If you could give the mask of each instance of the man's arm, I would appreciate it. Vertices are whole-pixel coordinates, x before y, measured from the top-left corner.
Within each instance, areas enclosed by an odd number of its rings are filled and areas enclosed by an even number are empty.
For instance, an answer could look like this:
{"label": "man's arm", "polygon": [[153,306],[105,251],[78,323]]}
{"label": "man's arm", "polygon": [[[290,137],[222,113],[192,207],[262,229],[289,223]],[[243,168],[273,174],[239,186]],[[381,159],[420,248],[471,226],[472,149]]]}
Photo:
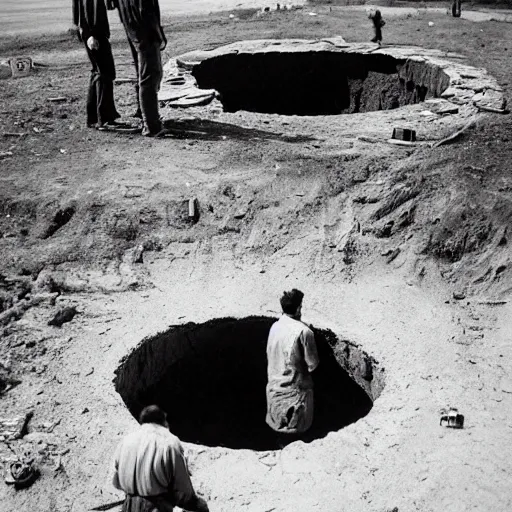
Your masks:
{"label": "man's arm", "polygon": [[316,369],[319,363],[319,359],[317,350],[317,346],[315,341],[313,332],[308,328],[307,328],[302,332],[301,339],[303,345],[304,357],[306,363],[308,367],[308,371],[311,373]]}
{"label": "man's arm", "polygon": [[173,449],[174,469],[173,487],[170,491],[173,496],[176,505],[187,511],[194,512],[208,512],[208,507],[206,501],[197,495],[193,487],[184,454],[183,448],[180,443],[179,448]]}
{"label": "man's arm", "polygon": [[160,45],[161,50],[165,49],[167,42],[165,35],[161,26],[160,11],[158,0],[148,0],[147,2],[143,2],[141,12],[142,22],[156,42]]}
{"label": "man's arm", "polygon": [[117,489],[122,490],[119,480],[119,476],[118,472],[119,468],[119,462],[120,446],[118,446],[115,453],[114,458],[114,472],[113,476],[112,481],[113,486]]}

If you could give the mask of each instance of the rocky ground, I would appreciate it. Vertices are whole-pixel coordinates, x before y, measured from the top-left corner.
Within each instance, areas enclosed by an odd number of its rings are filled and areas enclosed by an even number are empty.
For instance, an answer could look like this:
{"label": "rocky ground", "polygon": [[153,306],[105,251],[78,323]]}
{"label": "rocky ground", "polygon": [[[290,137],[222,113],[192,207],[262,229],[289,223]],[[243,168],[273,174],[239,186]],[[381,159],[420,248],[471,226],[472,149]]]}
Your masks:
{"label": "rocky ground", "polygon": [[[0,500],[9,510],[82,511],[120,498],[110,485],[111,455],[117,441],[136,424],[111,384],[120,360],[145,337],[184,322],[205,322],[214,318],[278,314],[278,296],[284,289],[296,286],[306,292],[304,319],[360,346],[384,371],[385,387],[367,417],[311,443],[294,443],[279,451],[255,451],[187,445],[194,482],[216,511],[367,510],[509,510],[512,500],[508,482],[512,469],[506,448],[511,438],[510,258],[509,230],[512,150],[510,116],[480,112],[475,125],[453,144],[432,148],[432,143],[466,124],[463,117],[424,115],[426,104],[393,111],[337,116],[304,117],[222,112],[219,102],[189,110],[162,110],[176,137],[159,141],[92,131],[84,127],[83,98],[88,69],[82,49],[66,35],[51,39],[0,39],[1,57],[24,54],[45,65],[27,78],[1,80],[0,115],[0,227],[1,419],[11,419],[12,436],[5,432],[0,452],[3,462],[27,452],[37,459],[43,475],[30,489],[19,491],[0,483]],[[347,17],[341,8],[314,17],[298,11],[260,16],[244,11],[235,22],[226,16],[168,20],[169,56],[243,39],[297,37],[314,39],[341,34],[348,42],[366,41],[369,27],[363,11]],[[510,26],[496,22],[475,23],[426,12],[386,24],[385,41],[397,45],[412,44],[466,55],[468,65],[487,68],[510,98]],[[419,143],[406,148],[385,142],[396,123],[418,128]],[[465,417],[464,430],[449,430],[438,425],[442,408],[456,406]],[[130,57],[119,32],[113,38],[119,77],[131,77]],[[116,86],[118,105],[125,115],[135,107],[130,83]],[[60,327],[47,324],[61,308],[75,308],[75,316]],[[200,217],[188,219],[188,200],[196,197]]]}

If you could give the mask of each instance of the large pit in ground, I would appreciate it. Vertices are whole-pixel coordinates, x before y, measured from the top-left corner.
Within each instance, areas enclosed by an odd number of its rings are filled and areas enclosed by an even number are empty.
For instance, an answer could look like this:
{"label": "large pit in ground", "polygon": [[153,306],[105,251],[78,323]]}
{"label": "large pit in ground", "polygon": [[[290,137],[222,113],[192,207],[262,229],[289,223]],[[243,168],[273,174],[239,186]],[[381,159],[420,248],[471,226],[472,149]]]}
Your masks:
{"label": "large pit in ground", "polygon": [[228,54],[207,59],[193,69],[193,74],[200,88],[210,88],[218,91],[224,110],[230,112],[241,110],[289,115],[336,115],[344,113],[357,113],[393,109],[423,101],[428,97],[435,97],[448,86],[448,78],[439,73],[440,84],[433,90],[423,83],[416,83],[412,78],[399,74],[404,62],[388,55],[376,54],[340,53],[317,51],[313,52],[277,52]]}
{"label": "large pit in ground", "polygon": [[318,40],[281,39],[240,41],[208,50],[195,50],[171,59],[164,68],[164,80],[159,95],[161,103],[170,107],[185,107],[207,105],[215,96],[220,98],[225,112],[248,111],[266,114],[299,115],[334,115],[346,113],[361,113],[393,109],[440,98],[439,105],[440,115],[461,112],[465,118],[484,107],[500,111],[505,108],[505,100],[501,86],[485,70],[468,66],[460,54],[416,47],[390,46],[379,48],[373,43],[348,43],[340,36]]}
{"label": "large pit in ground", "polygon": [[[270,327],[277,319],[269,317],[249,317],[241,319],[225,318],[212,320],[202,324],[190,323],[170,327],[167,331],[146,339],[122,362],[116,373],[115,386],[132,415],[136,417],[145,405],[157,403],[167,411],[171,431],[184,441],[211,446],[221,446],[238,449],[270,450],[279,448],[276,433],[265,423],[266,405],[266,343]],[[373,359],[349,342],[340,340],[329,330],[314,328],[321,363],[315,375],[315,417],[313,427],[302,439],[307,442],[323,437],[329,432],[338,430],[367,415],[383,387],[383,373]]]}

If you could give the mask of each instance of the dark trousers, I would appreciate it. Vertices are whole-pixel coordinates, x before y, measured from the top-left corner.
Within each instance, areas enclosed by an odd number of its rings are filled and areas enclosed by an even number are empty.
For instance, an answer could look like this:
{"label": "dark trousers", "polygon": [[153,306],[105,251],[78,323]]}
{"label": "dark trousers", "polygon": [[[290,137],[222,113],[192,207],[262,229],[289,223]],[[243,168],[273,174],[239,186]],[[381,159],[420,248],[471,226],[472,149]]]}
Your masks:
{"label": "dark trousers", "polygon": [[143,497],[127,495],[123,504],[122,512],[172,512],[174,507],[172,497],[164,494],[159,496],[149,497]]}
{"label": "dark trousers", "polygon": [[379,27],[374,27],[374,34],[375,32],[374,38],[370,41],[375,42],[381,42],[382,40],[382,29]]}
{"label": "dark trousers", "polygon": [[92,65],[88,95],[87,100],[87,125],[102,124],[111,122],[120,117],[116,109],[114,100],[113,85],[115,77],[115,65],[109,40],[106,38],[99,38],[99,50],[91,50],[85,45],[87,53]]}
{"label": "dark trousers", "polygon": [[141,109],[139,95],[139,74],[138,57],[137,50],[134,44],[128,36],[127,37],[128,43],[130,48],[136,71],[137,80],[135,86],[136,97],[137,105],[137,109],[134,115],[136,117],[142,118],[142,114]]}
{"label": "dark trousers", "polygon": [[161,56],[160,45],[156,43],[147,44],[134,42],[128,38],[138,78],[136,87],[138,107],[141,112],[144,125],[143,133],[157,134],[162,128],[162,124],[160,120],[158,104],[158,93],[163,74]]}

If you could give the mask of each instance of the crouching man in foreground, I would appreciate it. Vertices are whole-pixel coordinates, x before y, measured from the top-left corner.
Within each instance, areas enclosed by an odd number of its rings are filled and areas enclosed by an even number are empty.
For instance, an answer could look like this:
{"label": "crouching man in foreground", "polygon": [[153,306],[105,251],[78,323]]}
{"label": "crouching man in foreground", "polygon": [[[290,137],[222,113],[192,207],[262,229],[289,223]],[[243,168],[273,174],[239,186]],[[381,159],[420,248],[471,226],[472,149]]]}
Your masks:
{"label": "crouching man in foreground", "polygon": [[169,431],[165,412],[156,405],[151,405],[144,408],[139,417],[140,427],[122,440],[115,453],[115,472],[112,485],[126,493],[126,498],[121,512],[172,512],[176,505],[190,512],[208,512],[207,502],[196,494],[190,479],[183,448],[179,439]]}

